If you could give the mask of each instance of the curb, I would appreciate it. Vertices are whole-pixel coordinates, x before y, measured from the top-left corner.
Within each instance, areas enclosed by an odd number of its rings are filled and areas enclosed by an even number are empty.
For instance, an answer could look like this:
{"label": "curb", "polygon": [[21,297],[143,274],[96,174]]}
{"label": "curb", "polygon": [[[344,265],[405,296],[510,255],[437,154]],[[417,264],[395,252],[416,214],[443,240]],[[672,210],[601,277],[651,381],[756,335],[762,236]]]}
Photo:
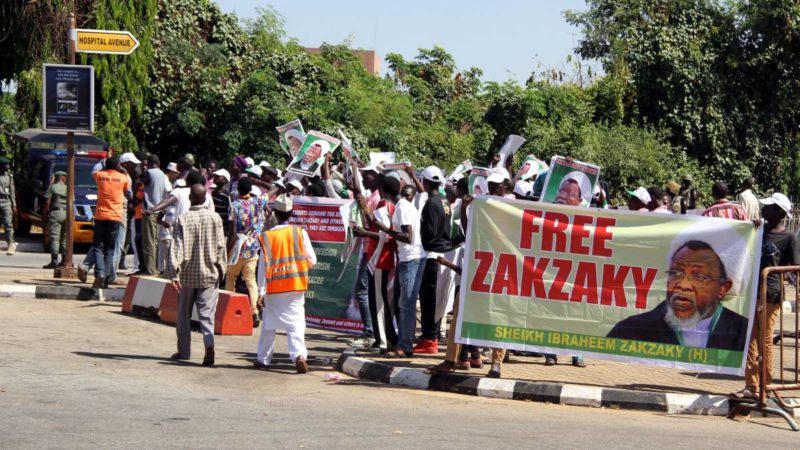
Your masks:
{"label": "curb", "polygon": [[546,382],[536,382],[505,379],[496,379],[457,374],[442,374],[432,375],[425,373],[423,369],[401,368],[357,356],[355,350],[350,349],[343,352],[339,358],[337,365],[338,370],[350,376],[361,379],[399,386],[493,398],[553,403],[567,405],[582,406],[694,415],[726,416],[731,405],[728,396],[704,394],[664,393]]}
{"label": "curb", "polygon": [[98,289],[96,293],[92,288],[78,287],[44,286],[18,285],[12,284],[2,284],[0,287],[0,297],[8,297],[57,300],[78,300],[85,301],[89,300],[121,302],[124,295],[124,289]]}

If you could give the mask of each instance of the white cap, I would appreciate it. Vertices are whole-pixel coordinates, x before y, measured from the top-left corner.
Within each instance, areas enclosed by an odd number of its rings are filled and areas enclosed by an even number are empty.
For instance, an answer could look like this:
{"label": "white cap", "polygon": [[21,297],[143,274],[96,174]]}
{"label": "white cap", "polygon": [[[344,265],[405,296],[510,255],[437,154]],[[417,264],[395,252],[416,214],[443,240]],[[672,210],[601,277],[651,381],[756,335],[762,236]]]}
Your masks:
{"label": "white cap", "polygon": [[277,211],[284,212],[288,212],[292,211],[293,207],[293,203],[289,195],[281,194],[276,199],[274,203],[273,209]]}
{"label": "white cap", "polygon": [[428,166],[423,170],[422,175],[423,179],[427,180],[431,182],[439,183],[443,183],[445,180],[442,170],[435,166]]}
{"label": "white cap", "polygon": [[524,197],[528,197],[532,196],[533,187],[533,183],[524,180],[520,180],[515,183],[513,193]]}
{"label": "white cap", "polygon": [[503,183],[505,179],[502,174],[496,172],[492,172],[486,179],[487,184],[488,183],[492,183],[501,184]]}
{"label": "white cap", "polygon": [[247,161],[248,167],[254,166],[255,164],[254,160],[250,157],[246,157],[245,159],[246,163]]}
{"label": "white cap", "polygon": [[626,191],[630,196],[638,198],[642,203],[647,204],[651,201],[651,197],[646,188],[642,187],[638,187],[635,191]]}
{"label": "white cap", "polygon": [[260,178],[263,172],[260,166],[253,166],[246,169],[246,172],[254,174]]}
{"label": "white cap", "polygon": [[213,172],[212,171],[212,175],[219,176],[220,176],[224,178],[228,181],[232,180],[231,179],[230,173],[225,169],[220,169]]}
{"label": "white cap", "polygon": [[141,162],[134,154],[130,152],[126,152],[121,155],[119,159],[120,164],[125,163],[141,164]]}
{"label": "white cap", "polygon": [[489,194],[489,190],[487,180],[483,177],[479,177],[474,180],[474,184],[473,189],[478,188],[476,189],[480,190],[480,194],[487,195]]}
{"label": "white cap", "polygon": [[302,193],[303,187],[303,186],[301,182],[295,179],[294,179],[285,184],[287,191],[290,187],[295,187],[299,189]]}
{"label": "white cap", "polygon": [[591,202],[592,196],[592,186],[591,182],[586,174],[580,171],[575,170],[569,173],[563,178],[561,184],[568,180],[572,180],[576,182],[580,189],[582,198],[587,204]]}
{"label": "white cap", "polygon": [[298,129],[288,129],[284,135],[284,139],[288,141],[288,138],[294,138],[301,142],[301,143],[305,140],[306,136]]}
{"label": "white cap", "polygon": [[790,217],[792,213],[792,203],[784,194],[780,193],[773,193],[770,197],[758,200],[763,205],[769,205],[773,204],[778,206],[785,211]]}
{"label": "white cap", "polygon": [[496,167],[492,169],[493,173],[496,173],[502,176],[504,180],[510,180],[511,178],[509,173],[507,169],[503,167]]}
{"label": "white cap", "polygon": [[174,162],[169,162],[166,168],[167,173],[168,172],[176,172],[177,174],[177,164]]}
{"label": "white cap", "polygon": [[259,164],[260,167],[271,167],[271,164],[265,160],[262,160]]}
{"label": "white cap", "polygon": [[746,284],[749,276],[745,275],[746,262],[752,261],[754,257],[752,250],[748,248],[746,239],[742,237],[737,229],[724,220],[699,220],[679,232],[670,245],[667,264],[668,268],[674,254],[689,241],[700,241],[708,244],[722,261],[728,278],[732,283],[732,287],[727,295],[738,295]]}

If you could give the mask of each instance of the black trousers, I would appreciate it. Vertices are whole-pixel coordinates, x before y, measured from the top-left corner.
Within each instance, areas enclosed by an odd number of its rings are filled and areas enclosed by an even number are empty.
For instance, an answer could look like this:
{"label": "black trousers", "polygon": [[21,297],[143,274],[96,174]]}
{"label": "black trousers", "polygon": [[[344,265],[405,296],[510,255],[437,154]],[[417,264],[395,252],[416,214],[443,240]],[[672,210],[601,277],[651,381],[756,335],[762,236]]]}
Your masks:
{"label": "black trousers", "polygon": [[135,233],[135,238],[133,244],[135,245],[138,258],[138,265],[137,269],[142,272],[147,272],[146,258],[143,253],[142,236],[142,219],[134,219]]}
{"label": "black trousers", "polygon": [[434,257],[430,259],[426,259],[419,294],[421,317],[421,339],[439,340],[440,335],[440,323],[435,320],[437,297],[437,287],[438,275],[440,264]]}

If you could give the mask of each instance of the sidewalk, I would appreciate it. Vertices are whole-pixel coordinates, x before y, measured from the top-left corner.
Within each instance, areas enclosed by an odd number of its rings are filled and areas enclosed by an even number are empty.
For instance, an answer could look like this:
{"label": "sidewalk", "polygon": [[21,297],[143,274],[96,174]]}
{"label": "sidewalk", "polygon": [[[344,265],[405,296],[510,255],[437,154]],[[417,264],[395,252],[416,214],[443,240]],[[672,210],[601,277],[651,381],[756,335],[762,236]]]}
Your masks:
{"label": "sidewalk", "polygon": [[[0,270],[0,297],[32,298],[60,300],[84,300],[121,301],[125,290],[123,286],[95,291],[91,287],[91,283],[82,283],[77,279],[63,279],[53,278],[53,270],[39,269],[29,269],[20,268],[16,269],[6,269]],[[118,278],[127,283],[128,277],[120,273]]]}
{"label": "sidewalk", "polygon": [[[353,377],[409,387],[499,398],[586,406],[657,411],[672,413],[712,415],[727,415],[729,407],[728,395],[744,387],[743,377],[599,360],[587,359],[585,368],[572,367],[570,357],[560,356],[557,366],[544,366],[545,358],[512,355],[502,368],[502,379],[485,378],[491,366],[486,363],[483,368],[460,371],[444,375],[428,375],[423,370],[444,360],[445,345],[440,345],[438,355],[417,355],[408,359],[386,359],[376,350],[348,350],[341,355],[338,366],[339,370]],[[786,383],[792,383],[797,375],[795,369],[795,338],[786,338],[782,373]],[[781,372],[778,345],[775,349],[774,373],[777,382]],[[784,321],[786,329],[794,330],[794,314],[785,314]],[[797,392],[787,392],[784,398],[795,396]]]}

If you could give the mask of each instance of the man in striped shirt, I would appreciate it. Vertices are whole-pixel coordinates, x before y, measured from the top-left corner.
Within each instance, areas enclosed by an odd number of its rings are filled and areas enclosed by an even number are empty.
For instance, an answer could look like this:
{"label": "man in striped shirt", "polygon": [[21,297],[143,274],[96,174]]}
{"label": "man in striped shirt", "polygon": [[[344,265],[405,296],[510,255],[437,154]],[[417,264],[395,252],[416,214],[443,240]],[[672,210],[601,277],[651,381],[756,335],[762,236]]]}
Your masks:
{"label": "man in striped shirt", "polygon": [[729,190],[727,184],[723,182],[716,182],[712,187],[712,195],[716,201],[701,214],[706,217],[715,217],[739,220],[749,220],[748,215],[744,208],[739,204],[728,200]]}

